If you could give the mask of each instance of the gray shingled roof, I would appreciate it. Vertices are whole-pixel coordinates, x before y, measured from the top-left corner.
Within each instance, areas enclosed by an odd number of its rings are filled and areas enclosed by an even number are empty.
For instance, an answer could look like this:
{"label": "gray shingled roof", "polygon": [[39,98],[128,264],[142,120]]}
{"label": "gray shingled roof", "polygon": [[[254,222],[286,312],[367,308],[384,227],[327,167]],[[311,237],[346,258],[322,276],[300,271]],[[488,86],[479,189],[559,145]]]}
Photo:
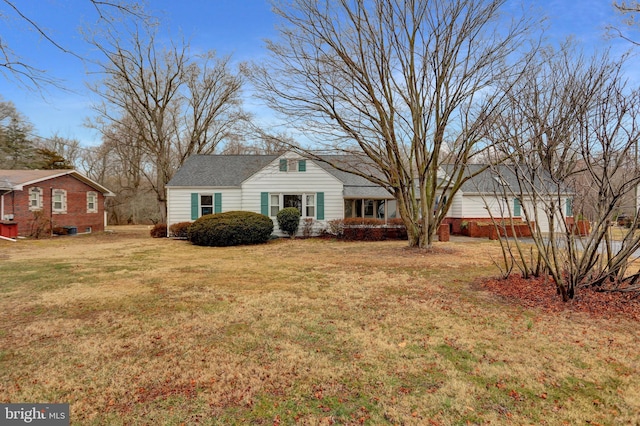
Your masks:
{"label": "gray shingled roof", "polygon": [[[239,187],[244,181],[279,157],[275,155],[195,155],[189,157],[166,186],[171,187]],[[315,163],[342,182],[344,186],[344,197],[383,198],[389,198],[390,194],[384,189],[359,176],[346,172],[338,170],[323,162],[317,161]],[[326,157],[331,160],[337,159]]]}
{"label": "gray shingled roof", "polygon": [[[278,158],[278,155],[195,155],[188,158],[167,185],[169,187],[240,187],[243,182]],[[344,198],[388,198],[392,197],[388,191],[360,176],[336,169],[326,162],[320,161],[313,162],[344,184]],[[492,193],[503,190],[500,185],[503,183],[517,193],[518,183],[515,175],[509,167],[502,165],[484,171],[463,184],[461,190],[466,193]],[[321,158],[329,162],[338,162],[347,168],[350,160],[356,157],[340,156],[322,156]],[[484,165],[468,165],[468,173],[473,173]],[[545,182],[540,179],[536,181],[536,187],[541,188]],[[564,192],[570,192],[567,188],[563,188]]]}
{"label": "gray shingled roof", "polygon": [[[379,199],[392,198],[392,195],[385,189],[373,183],[361,176],[339,170],[327,163],[322,161],[317,161],[318,166],[334,176],[344,184],[344,198],[364,198]],[[349,162],[352,161],[356,164],[361,164],[363,160],[354,156],[336,155],[328,155],[319,157],[327,161],[332,162],[345,168],[349,168]]]}
{"label": "gray shingled roof", "polygon": [[187,159],[180,169],[175,174],[166,186],[171,187],[239,187],[244,181],[279,157],[275,155],[193,155]]}
{"label": "gray shingled roof", "polygon": [[[512,166],[501,164],[485,170],[467,181],[462,185],[461,190],[465,193],[491,193],[502,192],[505,188],[508,192],[517,193],[532,193],[532,185],[526,181],[520,188],[518,177],[514,172]],[[559,189],[544,172],[539,170],[534,173],[527,173],[526,178],[530,178],[535,177],[534,184],[537,191],[550,192],[555,192]],[[467,173],[471,174],[486,166],[478,164],[467,165]],[[560,185],[560,191],[564,193],[573,192],[564,185]]]}

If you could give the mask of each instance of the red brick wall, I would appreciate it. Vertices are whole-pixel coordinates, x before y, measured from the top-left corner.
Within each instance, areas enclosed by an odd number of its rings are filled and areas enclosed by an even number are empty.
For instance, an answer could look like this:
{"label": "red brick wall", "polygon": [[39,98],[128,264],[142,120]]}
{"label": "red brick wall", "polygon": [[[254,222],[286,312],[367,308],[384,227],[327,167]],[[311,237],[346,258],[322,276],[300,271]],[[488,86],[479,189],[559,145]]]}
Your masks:
{"label": "red brick wall", "polygon": [[[57,178],[46,180],[30,186],[25,186],[22,191],[15,191],[4,196],[4,215],[14,214],[13,222],[18,223],[18,233],[23,236],[31,234],[36,218],[36,212],[29,210],[29,190],[33,187],[38,187],[42,189],[42,209],[39,214],[42,220],[46,222],[47,232],[50,232],[51,226],[56,227],[71,226],[76,227],[78,233],[84,233],[90,227],[92,232],[104,231],[104,197],[102,193],[72,176],[66,175]],[[52,213],[52,189],[62,189],[67,191],[66,214]],[[87,194],[90,190],[97,193],[97,213],[87,213]]]}

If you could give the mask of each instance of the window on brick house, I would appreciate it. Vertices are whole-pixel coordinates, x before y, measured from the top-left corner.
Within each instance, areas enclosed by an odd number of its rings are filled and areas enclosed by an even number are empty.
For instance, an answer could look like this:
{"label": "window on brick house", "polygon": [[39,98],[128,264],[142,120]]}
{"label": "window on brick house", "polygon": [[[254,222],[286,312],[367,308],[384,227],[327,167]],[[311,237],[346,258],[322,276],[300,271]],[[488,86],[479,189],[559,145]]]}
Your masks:
{"label": "window on brick house", "polygon": [[58,189],[54,189],[52,192],[52,210],[54,214],[67,214],[67,194],[66,190]]}
{"label": "window on brick house", "polygon": [[98,196],[97,192],[96,192],[91,191],[87,192],[87,213],[98,213]]}
{"label": "window on brick house", "polygon": [[35,187],[29,190],[29,210],[32,211],[42,210],[42,202],[43,192],[41,188]]}

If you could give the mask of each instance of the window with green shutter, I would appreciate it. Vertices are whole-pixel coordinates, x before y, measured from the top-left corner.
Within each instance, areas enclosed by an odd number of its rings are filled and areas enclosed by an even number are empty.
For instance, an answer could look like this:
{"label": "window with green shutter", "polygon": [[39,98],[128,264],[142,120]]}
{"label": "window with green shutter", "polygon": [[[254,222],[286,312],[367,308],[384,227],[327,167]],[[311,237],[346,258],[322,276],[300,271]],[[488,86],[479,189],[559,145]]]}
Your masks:
{"label": "window with green shutter", "polygon": [[324,192],[320,192],[316,193],[316,219],[319,220],[324,220]]}
{"label": "window with green shutter", "polygon": [[214,213],[221,213],[222,211],[222,194],[220,193],[214,193]]}
{"label": "window with green shutter", "polygon": [[573,216],[572,207],[572,200],[571,198],[567,198],[566,201],[566,216],[569,217]]}
{"label": "window with green shutter", "polygon": [[287,163],[288,165],[287,159],[280,159],[279,164],[279,169],[281,172],[285,172],[288,170],[287,167]]}
{"label": "window with green shutter", "polygon": [[300,160],[298,160],[298,171],[301,172],[305,172],[306,170],[306,160],[302,159]]}
{"label": "window with green shutter", "polygon": [[267,192],[262,192],[261,195],[261,214],[268,216],[269,214],[269,193]]}
{"label": "window with green shutter", "polygon": [[514,198],[514,202],[513,213],[514,217],[518,217],[521,216],[521,204],[519,199],[518,198]]}
{"label": "window with green shutter", "polygon": [[197,193],[191,193],[191,220],[195,220],[199,217],[198,213],[199,201],[199,194]]}

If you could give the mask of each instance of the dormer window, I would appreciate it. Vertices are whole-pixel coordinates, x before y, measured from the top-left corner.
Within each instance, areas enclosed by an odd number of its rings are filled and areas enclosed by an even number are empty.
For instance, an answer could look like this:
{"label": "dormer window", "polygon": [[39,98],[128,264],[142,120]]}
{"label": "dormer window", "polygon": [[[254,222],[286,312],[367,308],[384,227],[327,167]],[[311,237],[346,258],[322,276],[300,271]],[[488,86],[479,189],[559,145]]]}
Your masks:
{"label": "dormer window", "polygon": [[280,159],[279,168],[280,172],[306,172],[306,160],[302,159]]}

